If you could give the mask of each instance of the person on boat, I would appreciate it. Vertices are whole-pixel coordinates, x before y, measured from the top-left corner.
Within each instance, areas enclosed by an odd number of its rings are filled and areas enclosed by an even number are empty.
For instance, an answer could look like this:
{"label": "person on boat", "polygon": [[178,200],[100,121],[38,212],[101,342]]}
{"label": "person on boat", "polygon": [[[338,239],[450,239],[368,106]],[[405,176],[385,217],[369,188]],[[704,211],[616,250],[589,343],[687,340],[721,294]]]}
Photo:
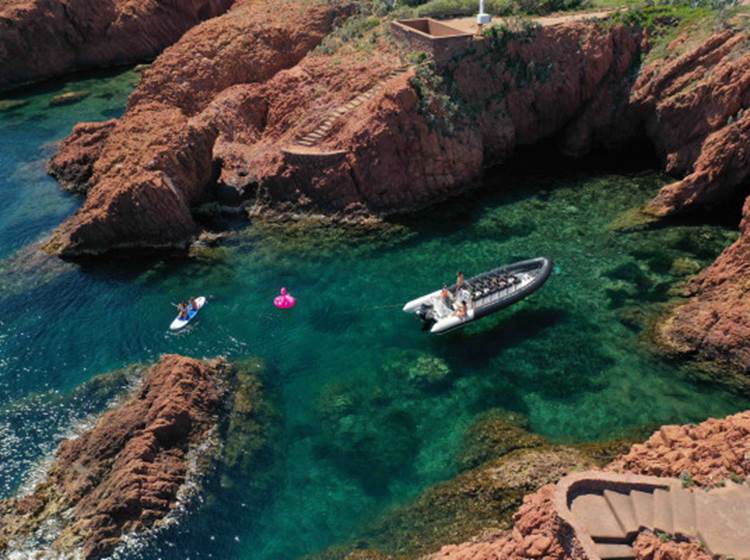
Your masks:
{"label": "person on boat", "polygon": [[444,285],[441,291],[441,300],[445,306],[451,309],[453,301],[450,292],[447,287],[447,285]]}
{"label": "person on boat", "polygon": [[464,276],[463,274],[461,271],[457,272],[456,291],[456,296],[458,295],[464,284]]}
{"label": "person on boat", "polygon": [[193,296],[189,300],[189,306],[193,311],[197,311],[198,307],[196,300]]}
{"label": "person on boat", "polygon": [[466,317],[468,313],[468,305],[466,301],[464,299],[458,307],[457,311],[456,312],[456,316],[461,319],[467,318]]}
{"label": "person on boat", "polygon": [[187,306],[184,301],[180,301],[178,305],[177,306],[179,313],[179,318],[182,319],[186,319],[188,315],[188,310]]}

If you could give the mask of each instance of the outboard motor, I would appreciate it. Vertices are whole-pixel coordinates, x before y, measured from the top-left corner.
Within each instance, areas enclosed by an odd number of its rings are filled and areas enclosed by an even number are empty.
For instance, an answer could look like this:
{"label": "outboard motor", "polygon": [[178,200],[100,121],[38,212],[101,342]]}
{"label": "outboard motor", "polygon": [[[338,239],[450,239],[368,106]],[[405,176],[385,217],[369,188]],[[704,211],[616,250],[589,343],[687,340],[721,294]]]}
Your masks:
{"label": "outboard motor", "polygon": [[436,321],[434,313],[434,308],[433,304],[428,303],[424,303],[417,309],[416,314],[422,322],[423,328],[428,328],[432,326]]}

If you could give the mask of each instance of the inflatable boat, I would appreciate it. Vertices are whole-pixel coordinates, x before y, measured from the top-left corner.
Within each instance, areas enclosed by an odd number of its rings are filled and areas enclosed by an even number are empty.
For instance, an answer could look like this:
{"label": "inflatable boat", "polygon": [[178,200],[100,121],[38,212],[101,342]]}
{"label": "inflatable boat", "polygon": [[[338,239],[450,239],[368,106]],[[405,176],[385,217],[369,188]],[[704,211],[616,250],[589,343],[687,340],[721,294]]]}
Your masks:
{"label": "inflatable boat", "polygon": [[448,287],[448,296],[444,297],[441,289],[411,301],[404,306],[403,311],[417,315],[429,329],[431,333],[442,334],[462,327],[478,319],[515,303],[539,289],[546,281],[552,272],[553,263],[550,258],[540,257],[500,267],[465,280],[457,294],[456,284]]}

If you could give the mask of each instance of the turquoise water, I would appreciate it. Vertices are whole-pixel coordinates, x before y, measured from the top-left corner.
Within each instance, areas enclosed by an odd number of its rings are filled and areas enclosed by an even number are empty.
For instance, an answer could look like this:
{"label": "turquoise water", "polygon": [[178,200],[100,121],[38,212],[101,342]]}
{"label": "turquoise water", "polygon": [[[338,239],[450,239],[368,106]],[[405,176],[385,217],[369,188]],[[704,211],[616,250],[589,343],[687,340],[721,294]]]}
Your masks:
{"label": "turquoise water", "polygon": [[[716,225],[674,224],[668,227],[614,231],[612,224],[654,194],[663,180],[656,174],[620,175],[595,171],[549,174],[515,170],[494,172],[482,190],[382,228],[367,231],[319,226],[306,228],[260,224],[238,227],[223,246],[196,259],[128,258],[76,265],[38,257],[32,246],[81,203],[77,197],[63,194],[43,172],[50,142],[65,136],[74,122],[117,116],[136,77],[128,72],[25,92],[29,105],[0,115],[0,187],[5,203],[0,209],[0,401],[0,492],[9,496],[77,423],[101,408],[127,379],[118,379],[115,388],[85,385],[95,375],[174,351],[194,356],[262,356],[270,366],[263,379],[282,419],[270,485],[259,491],[250,472],[236,477],[229,488],[213,482],[180,524],[122,556],[126,558],[193,558],[292,559],[349,538],[389,506],[409,499],[428,485],[452,476],[465,429],[484,411],[499,407],[525,414],[533,430],[556,441],[591,441],[662,423],[695,421],[748,408],[748,401],[695,380],[688,371],[653,354],[643,339],[642,322],[686,274],[711,261],[737,234]],[[505,262],[543,254],[554,257],[557,270],[543,290],[520,304],[451,335],[430,338],[400,308],[404,302],[450,280],[460,267],[468,276]],[[207,295],[208,305],[192,326],[176,336],[166,330],[175,312],[169,303],[191,295]],[[76,106],[48,108],[49,98],[65,88],[93,92]],[[276,311],[270,301],[283,284],[300,300],[290,312]],[[429,383],[419,374],[443,371],[443,378]]]}

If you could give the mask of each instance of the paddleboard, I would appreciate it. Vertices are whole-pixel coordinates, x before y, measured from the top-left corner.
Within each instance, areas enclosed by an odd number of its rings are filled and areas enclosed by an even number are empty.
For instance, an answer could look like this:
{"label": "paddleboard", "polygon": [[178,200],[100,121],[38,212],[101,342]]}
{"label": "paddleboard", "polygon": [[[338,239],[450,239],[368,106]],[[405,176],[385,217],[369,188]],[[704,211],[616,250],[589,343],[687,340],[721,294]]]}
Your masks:
{"label": "paddleboard", "polygon": [[197,309],[193,309],[192,307],[188,307],[188,313],[186,318],[181,319],[179,315],[174,319],[170,326],[170,330],[179,330],[186,326],[198,313],[203,306],[205,305],[206,301],[206,297],[200,296],[202,297],[195,298]]}

